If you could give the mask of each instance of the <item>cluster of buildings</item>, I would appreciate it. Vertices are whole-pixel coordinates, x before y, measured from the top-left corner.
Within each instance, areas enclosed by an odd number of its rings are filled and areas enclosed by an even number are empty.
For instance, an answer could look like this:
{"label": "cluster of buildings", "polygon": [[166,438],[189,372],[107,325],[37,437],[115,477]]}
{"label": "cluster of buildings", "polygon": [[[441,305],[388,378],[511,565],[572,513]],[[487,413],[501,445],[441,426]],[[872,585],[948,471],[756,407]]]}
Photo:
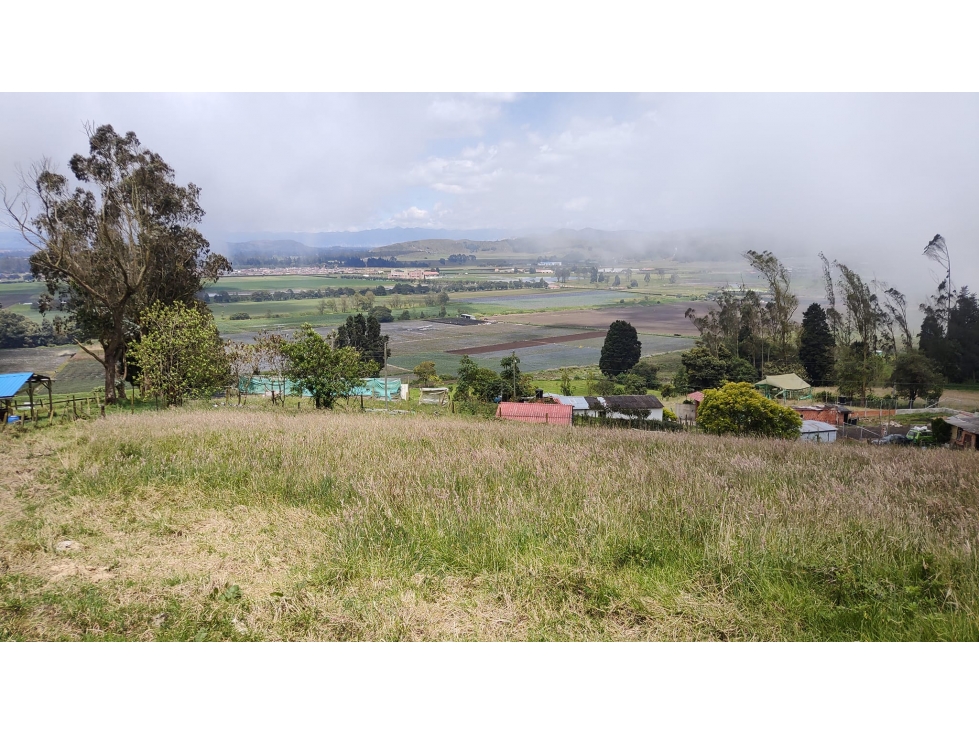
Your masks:
{"label": "cluster of buildings", "polygon": [[600,396],[596,397],[567,396],[550,393],[542,393],[532,402],[510,402],[500,403],[496,415],[501,418],[523,422],[571,425],[574,416],[590,417],[597,418],[601,417],[619,420],[663,420],[663,404],[653,395]]}
{"label": "cluster of buildings", "polygon": [[389,273],[389,278],[397,280],[431,280],[440,278],[440,272],[436,270],[410,269],[392,269]]}

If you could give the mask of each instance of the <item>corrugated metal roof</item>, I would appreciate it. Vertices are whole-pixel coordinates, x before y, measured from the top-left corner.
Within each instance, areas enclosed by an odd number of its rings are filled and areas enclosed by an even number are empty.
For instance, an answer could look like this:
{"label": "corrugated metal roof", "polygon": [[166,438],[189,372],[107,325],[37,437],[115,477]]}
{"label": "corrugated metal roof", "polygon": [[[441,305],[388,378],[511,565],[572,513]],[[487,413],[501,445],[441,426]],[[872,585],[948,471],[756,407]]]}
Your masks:
{"label": "corrugated metal roof", "polygon": [[618,395],[614,396],[603,396],[601,399],[609,409],[614,411],[631,410],[647,410],[660,409],[664,407],[660,400],[656,396],[650,395]]}
{"label": "corrugated metal roof", "polygon": [[955,416],[943,418],[945,422],[957,427],[961,428],[970,433],[979,434],[979,417],[975,417],[968,415],[959,415]]}
{"label": "corrugated metal roof", "polygon": [[568,405],[539,403],[516,403],[504,402],[499,404],[496,414],[497,417],[524,422],[557,424],[558,425],[571,425],[572,419],[572,407]]}
{"label": "corrugated metal roof", "polygon": [[14,373],[0,374],[0,399],[12,398],[23,386],[33,374],[32,372],[24,372],[22,373]]}
{"label": "corrugated metal roof", "polygon": [[548,397],[562,405],[567,405],[571,406],[573,410],[588,410],[589,406],[586,398],[579,396],[567,396],[545,392],[544,397]]}
{"label": "corrugated metal roof", "polygon": [[802,426],[801,433],[810,433],[837,432],[837,426],[825,422],[813,420],[804,420]]}
{"label": "corrugated metal roof", "polygon": [[689,400],[699,403],[703,401],[704,397],[704,393],[700,391],[696,391],[691,393],[686,396]]}

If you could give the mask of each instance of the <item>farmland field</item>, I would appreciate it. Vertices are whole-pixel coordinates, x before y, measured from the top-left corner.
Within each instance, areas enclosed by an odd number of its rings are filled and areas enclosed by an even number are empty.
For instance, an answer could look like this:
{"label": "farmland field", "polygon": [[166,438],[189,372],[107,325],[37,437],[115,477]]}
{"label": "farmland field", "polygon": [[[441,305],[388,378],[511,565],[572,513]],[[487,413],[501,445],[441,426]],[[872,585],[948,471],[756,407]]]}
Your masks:
{"label": "farmland field", "polygon": [[21,372],[35,372],[48,376],[54,376],[58,369],[63,365],[79,350],[76,346],[70,345],[60,346],[12,349],[0,349],[0,373]]}
{"label": "farmland field", "polygon": [[681,301],[661,304],[624,306],[602,309],[576,310],[500,316],[499,320],[515,323],[572,328],[608,328],[611,322],[618,319],[629,321],[640,333],[651,334],[680,334],[684,336],[697,336],[698,332],[689,319],[684,317],[685,310],[691,307],[701,313],[706,311],[708,304],[702,301]]}
{"label": "farmland field", "polygon": [[979,452],[877,450],[873,447],[517,424],[449,415],[407,415],[274,409],[252,400],[245,408],[216,406],[112,415],[105,419],[0,434],[5,473],[0,492],[0,640],[979,640]]}
{"label": "farmland field", "polygon": [[486,308],[534,311],[550,309],[581,308],[618,303],[620,299],[629,300],[637,296],[632,293],[605,290],[565,289],[530,293],[514,291],[492,292],[488,295],[480,295],[468,292],[452,294],[453,302],[467,303]]}
{"label": "farmland field", "polygon": [[215,284],[206,288],[210,293],[218,290],[251,292],[261,290],[276,291],[295,290],[317,290],[323,288],[351,287],[357,290],[365,288],[374,288],[380,285],[391,288],[397,281],[380,277],[375,279],[344,277],[340,275],[278,275],[238,276],[231,275],[222,278]]}

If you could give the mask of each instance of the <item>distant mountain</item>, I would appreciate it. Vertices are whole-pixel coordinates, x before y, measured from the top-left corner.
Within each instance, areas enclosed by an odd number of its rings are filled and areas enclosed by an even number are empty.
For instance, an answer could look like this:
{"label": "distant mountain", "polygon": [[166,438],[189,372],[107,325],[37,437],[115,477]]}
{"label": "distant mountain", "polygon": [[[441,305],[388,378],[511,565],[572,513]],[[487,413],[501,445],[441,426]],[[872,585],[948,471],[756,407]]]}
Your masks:
{"label": "distant mountain", "polygon": [[269,257],[310,257],[321,253],[318,248],[310,247],[294,240],[276,240],[265,239],[242,242],[232,242],[224,243],[223,253],[234,261],[254,257],[262,258]]}
{"label": "distant mountain", "polygon": [[455,230],[420,228],[397,228],[375,229],[353,232],[320,232],[312,233],[290,232],[237,232],[221,234],[211,234],[212,246],[218,242],[281,241],[291,241],[312,247],[330,247],[371,248],[401,243],[433,239],[447,239],[500,240],[514,233],[501,229]]}

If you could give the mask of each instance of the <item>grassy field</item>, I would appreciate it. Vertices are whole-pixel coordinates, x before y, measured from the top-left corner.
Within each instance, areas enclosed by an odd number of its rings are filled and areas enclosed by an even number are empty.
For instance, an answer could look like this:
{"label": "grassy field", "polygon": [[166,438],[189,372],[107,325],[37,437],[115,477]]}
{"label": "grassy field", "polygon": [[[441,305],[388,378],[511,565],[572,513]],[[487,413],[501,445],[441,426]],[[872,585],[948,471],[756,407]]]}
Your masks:
{"label": "grassy field", "polygon": [[947,451],[875,451],[871,448],[517,424],[456,416],[353,414],[270,409],[253,400],[249,407],[153,411],[0,435],[5,471],[0,487],[0,637],[5,639],[254,640],[644,640],[974,640],[979,638],[979,454]]}

